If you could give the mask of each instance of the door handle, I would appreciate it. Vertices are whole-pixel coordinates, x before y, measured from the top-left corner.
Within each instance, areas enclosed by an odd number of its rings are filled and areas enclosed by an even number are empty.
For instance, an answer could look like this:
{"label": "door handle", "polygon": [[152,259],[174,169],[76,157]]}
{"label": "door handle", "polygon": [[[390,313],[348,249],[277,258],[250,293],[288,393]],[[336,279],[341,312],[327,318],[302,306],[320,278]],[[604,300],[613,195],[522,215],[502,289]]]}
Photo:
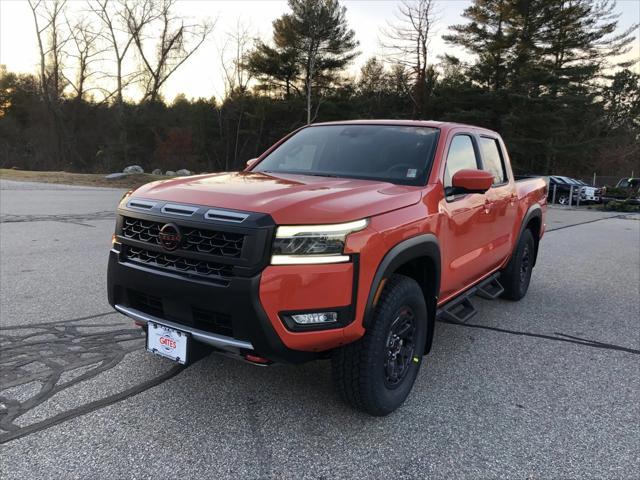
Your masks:
{"label": "door handle", "polygon": [[510,205],[515,205],[517,199],[517,195],[514,193],[512,193],[510,197]]}
{"label": "door handle", "polygon": [[492,208],[493,204],[493,202],[486,200],[484,204],[484,210],[485,214],[489,214]]}

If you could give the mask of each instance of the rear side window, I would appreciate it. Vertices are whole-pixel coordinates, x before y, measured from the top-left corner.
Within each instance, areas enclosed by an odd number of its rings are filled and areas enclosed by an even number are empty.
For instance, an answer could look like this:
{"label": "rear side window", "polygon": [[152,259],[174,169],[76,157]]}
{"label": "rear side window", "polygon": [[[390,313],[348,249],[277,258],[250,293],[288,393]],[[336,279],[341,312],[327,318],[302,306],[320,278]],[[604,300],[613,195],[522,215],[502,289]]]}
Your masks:
{"label": "rear side window", "polygon": [[480,146],[482,154],[483,164],[483,169],[494,176],[494,185],[505,183],[507,180],[504,165],[504,163],[499,145],[497,140],[489,137],[480,137]]}
{"label": "rear side window", "polygon": [[456,135],[452,141],[448,153],[446,162],[444,180],[444,187],[452,187],[451,181],[454,174],[460,170],[465,169],[477,169],[478,167],[476,156],[471,137],[467,135]]}

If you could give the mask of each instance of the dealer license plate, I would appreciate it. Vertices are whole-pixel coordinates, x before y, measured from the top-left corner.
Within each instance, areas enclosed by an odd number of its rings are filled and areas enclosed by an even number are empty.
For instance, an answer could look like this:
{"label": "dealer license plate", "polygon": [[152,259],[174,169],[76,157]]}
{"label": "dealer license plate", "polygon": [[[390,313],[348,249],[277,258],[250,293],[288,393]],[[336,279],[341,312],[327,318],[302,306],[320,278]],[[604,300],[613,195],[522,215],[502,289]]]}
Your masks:
{"label": "dealer license plate", "polygon": [[182,364],[186,364],[188,352],[189,335],[187,333],[159,324],[148,322],[147,345],[147,350],[151,352]]}

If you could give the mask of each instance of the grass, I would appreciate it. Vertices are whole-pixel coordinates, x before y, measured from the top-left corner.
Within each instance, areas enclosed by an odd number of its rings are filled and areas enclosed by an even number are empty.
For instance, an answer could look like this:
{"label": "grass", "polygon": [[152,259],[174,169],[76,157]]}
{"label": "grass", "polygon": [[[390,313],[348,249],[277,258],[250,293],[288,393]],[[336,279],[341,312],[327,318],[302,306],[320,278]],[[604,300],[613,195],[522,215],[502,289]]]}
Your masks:
{"label": "grass", "polygon": [[153,181],[167,179],[172,177],[148,174],[134,174],[122,178],[110,180],[105,178],[105,174],[90,174],[72,173],[60,171],[31,171],[11,169],[0,169],[0,178],[7,180],[37,182],[72,185],[76,185],[100,187],[126,188],[131,189]]}

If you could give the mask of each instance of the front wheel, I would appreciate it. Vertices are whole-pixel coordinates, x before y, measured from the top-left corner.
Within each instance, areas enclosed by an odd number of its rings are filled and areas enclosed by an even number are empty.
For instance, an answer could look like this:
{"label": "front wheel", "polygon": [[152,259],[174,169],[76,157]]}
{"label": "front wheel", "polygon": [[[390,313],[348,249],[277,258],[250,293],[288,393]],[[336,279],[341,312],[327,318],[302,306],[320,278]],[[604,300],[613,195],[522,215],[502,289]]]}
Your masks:
{"label": "front wheel", "polygon": [[519,300],[526,295],[530,282],[535,256],[535,244],[533,235],[530,229],[525,229],[522,233],[513,255],[506,268],[501,273],[500,281],[504,289],[503,297],[512,300]]}
{"label": "front wheel", "polygon": [[336,350],[332,358],[332,366],[334,381],[342,398],[356,408],[376,416],[384,416],[394,411],[404,402],[411,390],[419,370],[424,352],[427,332],[427,310],[423,292],[416,281],[408,277],[400,275],[394,275],[389,278],[376,307],[372,324],[363,337],[359,340]]}

